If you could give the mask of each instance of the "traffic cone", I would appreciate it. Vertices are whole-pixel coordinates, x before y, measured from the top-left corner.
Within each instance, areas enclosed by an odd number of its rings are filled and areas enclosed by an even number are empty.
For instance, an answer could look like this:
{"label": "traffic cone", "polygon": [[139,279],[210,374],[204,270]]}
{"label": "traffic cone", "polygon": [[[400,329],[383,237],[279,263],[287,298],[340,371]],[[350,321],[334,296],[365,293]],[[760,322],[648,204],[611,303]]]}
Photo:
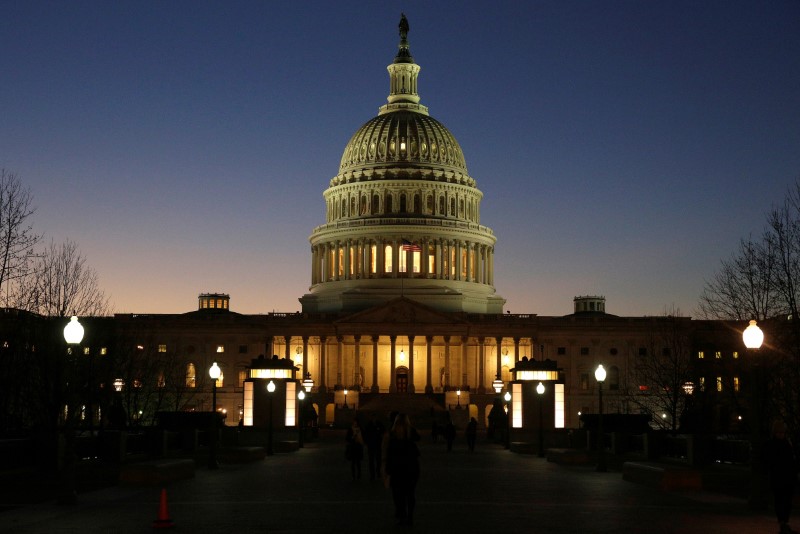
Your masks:
{"label": "traffic cone", "polygon": [[171,528],[175,525],[170,518],[168,510],[166,489],[164,487],[161,491],[160,501],[157,519],[153,523],[153,528]]}

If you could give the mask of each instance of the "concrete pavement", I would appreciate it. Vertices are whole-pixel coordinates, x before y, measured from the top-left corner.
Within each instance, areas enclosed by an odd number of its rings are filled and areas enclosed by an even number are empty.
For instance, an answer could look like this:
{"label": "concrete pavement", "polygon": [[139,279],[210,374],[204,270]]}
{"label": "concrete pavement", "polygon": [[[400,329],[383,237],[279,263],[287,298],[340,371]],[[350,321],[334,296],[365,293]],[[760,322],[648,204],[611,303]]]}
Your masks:
{"label": "concrete pavement", "polygon": [[[421,444],[422,474],[417,493],[417,510],[413,532],[586,533],[712,534],[717,533],[757,534],[778,532],[772,512],[752,513],[743,500],[703,491],[667,492],[623,481],[620,472],[597,473],[592,467],[556,465],[538,457],[512,453],[495,444],[479,443],[476,452],[470,455],[462,438],[450,454],[442,442],[432,444],[426,434]],[[378,481],[370,481],[365,461],[361,480],[352,481],[344,453],[343,433],[331,432],[297,452],[276,455],[250,464],[223,464],[215,471],[199,465],[195,478],[166,485],[169,513],[176,532],[346,533],[407,532],[409,527],[395,527],[390,492]],[[158,514],[161,488],[117,487],[81,494],[77,506],[65,506],[48,502],[0,512],[0,532],[28,533],[97,532],[129,533],[149,532]]]}

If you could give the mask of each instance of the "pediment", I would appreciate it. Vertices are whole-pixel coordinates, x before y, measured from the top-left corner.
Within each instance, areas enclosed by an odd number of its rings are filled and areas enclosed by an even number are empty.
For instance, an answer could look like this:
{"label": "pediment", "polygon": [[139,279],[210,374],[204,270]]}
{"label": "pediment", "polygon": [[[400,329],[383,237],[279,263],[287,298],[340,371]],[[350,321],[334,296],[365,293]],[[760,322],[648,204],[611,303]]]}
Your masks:
{"label": "pediment", "polygon": [[369,309],[357,312],[336,322],[340,325],[347,324],[371,324],[394,323],[435,324],[450,324],[467,323],[455,314],[449,314],[443,313],[405,297],[399,297]]}

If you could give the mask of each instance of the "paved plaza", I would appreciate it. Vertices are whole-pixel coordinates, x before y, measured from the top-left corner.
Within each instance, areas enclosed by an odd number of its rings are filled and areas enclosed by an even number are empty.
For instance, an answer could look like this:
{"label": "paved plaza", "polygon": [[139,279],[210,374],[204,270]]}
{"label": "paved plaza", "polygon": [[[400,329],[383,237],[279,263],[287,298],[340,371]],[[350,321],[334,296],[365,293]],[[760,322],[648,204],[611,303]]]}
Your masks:
{"label": "paved plaza", "polygon": [[[395,527],[390,493],[379,480],[370,481],[365,461],[361,480],[352,481],[344,453],[343,433],[331,431],[299,451],[279,454],[251,464],[222,464],[217,471],[198,466],[195,478],[166,485],[168,509],[174,532],[297,533],[455,532],[532,533],[726,533],[770,533],[779,531],[771,512],[751,512],[742,499],[706,492],[668,492],[624,481],[618,471],[598,473],[592,467],[556,465],[534,455],[515,454],[495,444],[480,443],[471,455],[462,439],[449,454],[442,442],[432,443],[426,435],[421,444],[422,475],[417,492],[418,501],[414,527]],[[97,532],[120,534],[151,531],[160,508],[161,487],[117,487],[80,494],[77,506],[63,506],[51,501],[0,512],[0,532],[28,533]]]}

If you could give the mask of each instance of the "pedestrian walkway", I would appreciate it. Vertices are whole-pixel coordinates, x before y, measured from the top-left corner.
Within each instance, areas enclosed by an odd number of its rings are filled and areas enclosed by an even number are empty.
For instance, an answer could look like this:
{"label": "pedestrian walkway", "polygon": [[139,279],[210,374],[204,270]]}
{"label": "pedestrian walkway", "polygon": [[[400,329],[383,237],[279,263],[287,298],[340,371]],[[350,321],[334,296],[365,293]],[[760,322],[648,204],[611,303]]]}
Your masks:
{"label": "pedestrian walkway", "polygon": [[[468,453],[465,440],[460,436],[452,453],[446,453],[444,442],[432,443],[425,437],[421,445],[422,476],[417,493],[418,502],[413,532],[491,532],[501,534],[524,533],[573,533],[712,534],[716,533],[759,534],[778,532],[771,512],[751,513],[743,500],[705,492],[674,493],[625,482],[619,472],[598,473],[590,467],[560,466],[535,456],[512,453],[496,445],[479,442],[475,452]],[[195,478],[167,485],[168,513],[177,532],[282,533],[365,533],[409,531],[409,527],[395,527],[390,493],[379,480],[370,481],[365,463],[361,480],[351,481],[349,466],[344,457],[344,433],[332,432],[296,452],[276,455],[251,464],[222,464],[217,471],[199,467]],[[0,533],[131,533],[151,531],[159,512],[161,488],[116,487],[80,495],[77,506],[60,506],[51,502],[0,512]]]}

